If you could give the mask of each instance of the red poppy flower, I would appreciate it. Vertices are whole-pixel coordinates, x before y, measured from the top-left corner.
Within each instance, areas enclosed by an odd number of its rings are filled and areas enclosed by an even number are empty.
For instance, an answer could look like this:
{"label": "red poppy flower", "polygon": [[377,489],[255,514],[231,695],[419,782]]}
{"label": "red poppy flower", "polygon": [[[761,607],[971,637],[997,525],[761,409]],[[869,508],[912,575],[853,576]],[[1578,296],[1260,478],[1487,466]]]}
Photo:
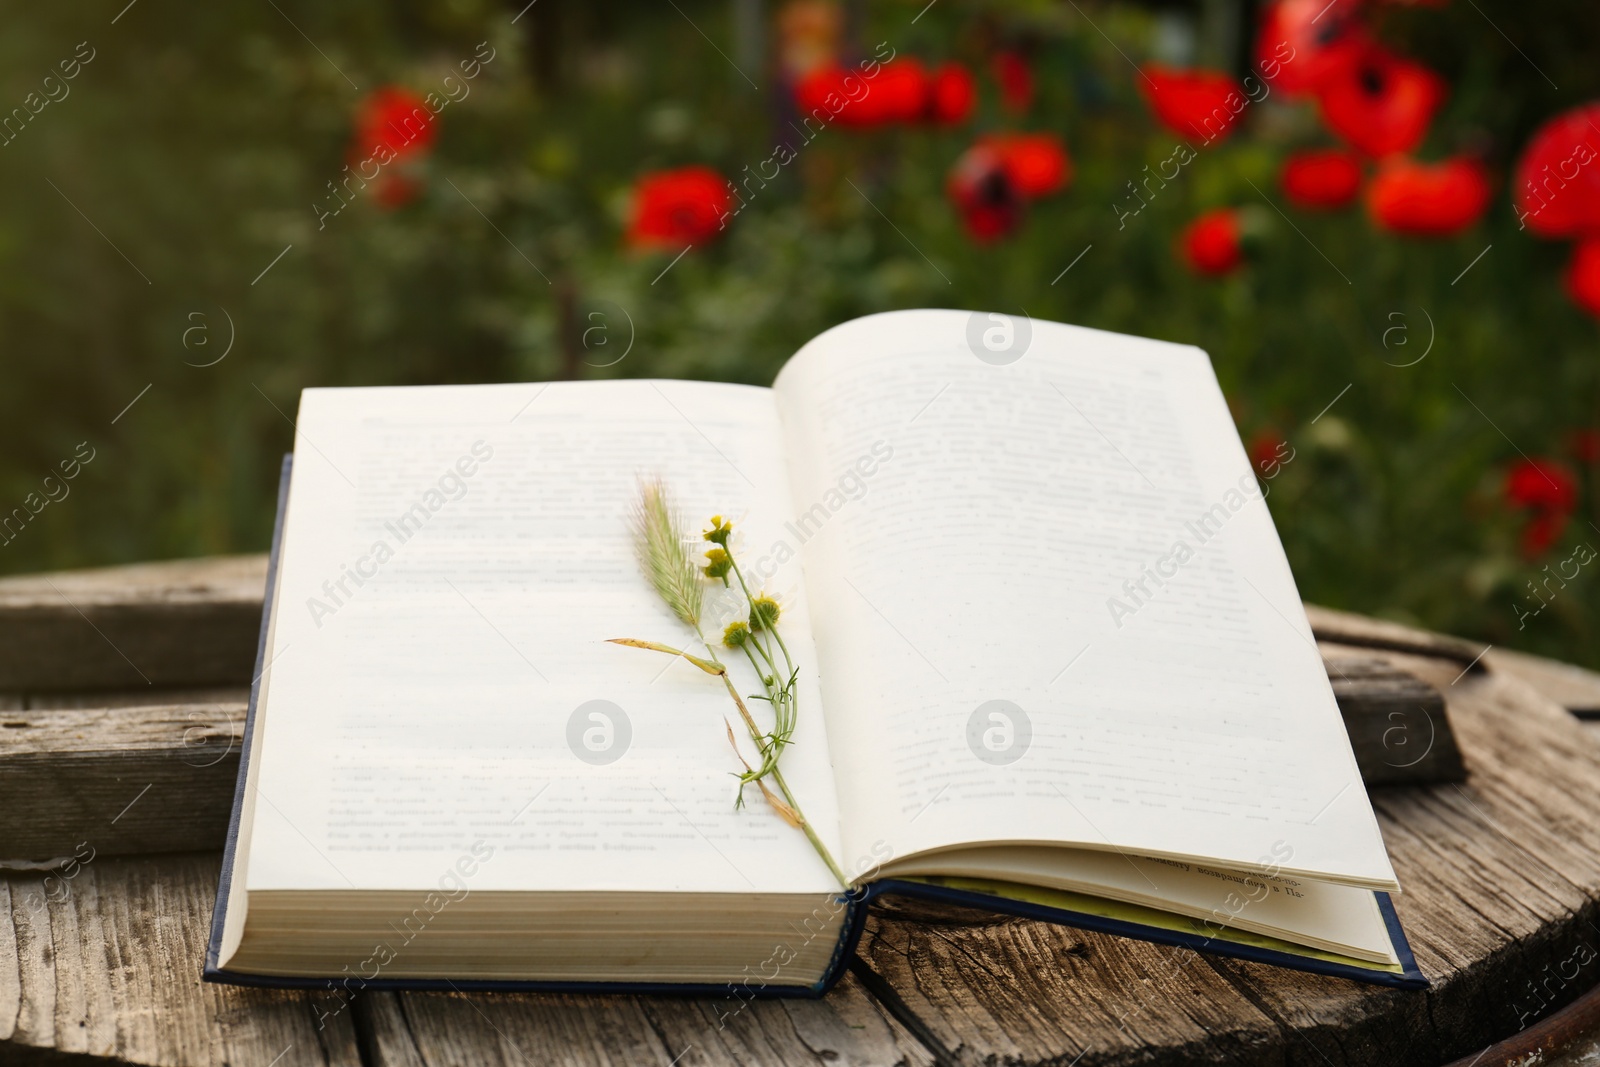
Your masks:
{"label": "red poppy flower", "polygon": [[982,143],[997,154],[1012,186],[1021,197],[1028,199],[1038,198],[1061,191],[1072,180],[1073,168],[1065,146],[1060,137],[1050,133],[1013,133],[992,135],[983,139]]}
{"label": "red poppy flower", "polygon": [[1475,159],[1458,158],[1431,165],[1397,157],[1385,164],[1368,187],[1367,204],[1370,215],[1380,227],[1397,233],[1422,237],[1441,237],[1454,235],[1476,223],[1487,207],[1490,196],[1490,186],[1483,168]]}
{"label": "red poppy flower", "polygon": [[862,110],[863,103],[871,93],[870,83],[862,74],[831,63],[825,63],[813,68],[797,82],[794,89],[796,105],[802,116],[823,123],[837,121],[842,125],[866,125],[877,120]]}
{"label": "red poppy flower", "polygon": [[1600,233],[1600,121],[1600,103],[1591,103],[1554,117],[1541,126],[1531,138],[1515,168],[1514,193],[1517,212],[1524,225],[1540,236],[1568,238],[1588,233]]}
{"label": "red poppy flower", "polygon": [[1375,44],[1365,46],[1358,61],[1333,71],[1317,88],[1323,121],[1330,130],[1367,155],[1379,157],[1412,151],[1424,139],[1433,116],[1447,95],[1444,81],[1428,68],[1394,54]]}
{"label": "red poppy flower", "polygon": [[977,92],[975,79],[969,70],[959,63],[949,62],[937,68],[929,78],[928,87],[929,116],[934,122],[945,125],[955,125],[964,122],[971,116],[976,104]]}
{"label": "red poppy flower", "polygon": [[1005,51],[995,55],[993,61],[993,72],[1000,89],[1003,106],[1014,115],[1026,112],[1032,102],[1035,88],[1032,72],[1025,59],[1017,52]]}
{"label": "red poppy flower", "polygon": [[1359,195],[1362,175],[1359,159],[1349,151],[1332,149],[1303,151],[1291,155],[1285,163],[1281,177],[1281,184],[1287,198],[1298,207],[1309,210],[1331,210],[1345,207]]}
{"label": "red poppy flower", "polygon": [[921,118],[927,106],[929,95],[928,77],[921,63],[913,57],[902,56],[881,65],[875,77],[858,76],[866,88],[865,95],[849,104],[839,116],[842,124],[859,127],[875,127],[897,122],[914,122]]}
{"label": "red poppy flower", "polygon": [[865,113],[875,112],[882,115],[882,122],[916,122],[924,114],[929,96],[929,78],[921,62],[911,56],[901,56],[882,65],[877,76],[867,81],[870,87],[867,95],[857,107],[865,107]]}
{"label": "red poppy flower", "polygon": [[1568,513],[1564,511],[1542,511],[1533,515],[1524,526],[1520,539],[1520,549],[1525,558],[1535,559],[1549,551],[1559,539],[1569,519]]}
{"label": "red poppy flower", "polygon": [[1153,64],[1143,68],[1140,89],[1160,122],[1178,135],[1207,142],[1224,138],[1230,131],[1246,100],[1236,81],[1224,73],[1200,69],[1176,70]]}
{"label": "red poppy flower", "polygon": [[1559,537],[1577,503],[1578,481],[1571,469],[1559,461],[1548,458],[1518,460],[1508,468],[1504,492],[1508,503],[1517,508],[1528,509],[1533,512],[1521,535],[1521,545],[1524,555],[1533,558],[1546,552]]}
{"label": "red poppy flower", "polygon": [[1261,13],[1255,46],[1256,67],[1276,91],[1292,96],[1312,94],[1332,75],[1356,63],[1366,47],[1367,38],[1359,17],[1359,4],[1329,4],[1324,0],[1276,0]]}
{"label": "red poppy flower", "polygon": [[1255,469],[1264,472],[1270,469],[1274,463],[1279,461],[1279,453],[1283,440],[1282,435],[1274,429],[1267,429],[1259,433],[1252,439],[1247,447],[1248,454]]}
{"label": "red poppy flower", "polygon": [[1575,507],[1577,498],[1577,478],[1566,465],[1554,458],[1520,459],[1509,467],[1504,490],[1507,501],[1514,507],[1569,512]]}
{"label": "red poppy flower", "polygon": [[1600,318],[1600,237],[1586,239],[1576,245],[1565,278],[1567,293],[1579,306],[1592,315]]}
{"label": "red poppy flower", "polygon": [[834,63],[821,63],[810,70],[796,82],[794,89],[796,107],[804,117],[812,117],[821,122],[829,121],[849,105],[853,97],[858,98],[864,92],[862,80],[855,74],[857,81],[846,83],[851,73]]}
{"label": "red poppy flower", "polygon": [[690,166],[647,174],[639,179],[634,188],[631,219],[627,235],[628,241],[632,246],[677,249],[685,245],[703,244],[716,236],[724,226],[724,218],[733,205],[732,188],[724,178],[708,167]]}
{"label": "red poppy flower", "polygon": [[834,120],[847,127],[870,128],[897,122],[911,122],[922,118],[929,100],[929,79],[921,63],[913,57],[903,56],[880,65],[875,77],[833,65],[822,66],[803,77],[796,87],[796,101],[803,114],[822,120]]}
{"label": "red poppy flower", "polygon": [[1021,223],[1024,200],[1016,188],[1000,153],[988,143],[979,143],[968,149],[954,164],[947,181],[947,194],[958,209],[969,235],[978,243],[989,243],[1011,234]]}
{"label": "red poppy flower", "polygon": [[380,149],[386,148],[396,160],[423,154],[432,147],[437,135],[437,122],[421,97],[401,87],[385,86],[369,94],[358,107],[351,155],[363,161],[380,154]]}
{"label": "red poppy flower", "polygon": [[1192,270],[1205,276],[1220,276],[1234,271],[1243,261],[1239,215],[1233,208],[1222,208],[1203,214],[1188,225],[1179,237],[1181,257]]}

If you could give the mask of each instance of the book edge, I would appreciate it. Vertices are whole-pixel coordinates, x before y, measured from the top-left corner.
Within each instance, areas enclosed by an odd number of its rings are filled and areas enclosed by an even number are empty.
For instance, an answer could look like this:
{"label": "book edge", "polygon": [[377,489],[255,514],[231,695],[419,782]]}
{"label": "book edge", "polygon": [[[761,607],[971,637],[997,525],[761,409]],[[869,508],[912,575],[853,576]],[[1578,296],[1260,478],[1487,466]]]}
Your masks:
{"label": "book edge", "polygon": [[400,991],[597,993],[731,998],[741,1004],[750,997],[811,999],[823,997],[839,980],[848,966],[865,927],[870,890],[858,889],[846,892],[847,914],[833,955],[823,976],[811,985],[771,985],[759,982],[717,983],[566,981],[502,979],[382,978],[342,980],[327,978],[260,975],[217,968],[210,957],[202,978],[207,982],[261,988],[362,991],[366,989]]}
{"label": "book edge", "polygon": [[1124,937],[1296,970],[1404,989],[1430,989],[1431,983],[1418,967],[1388,893],[1373,891],[1402,969],[1401,974],[1294,955],[1280,951],[1165,930],[1136,923],[965,890],[887,878],[870,886],[867,901],[881,895],[894,894],[941,903],[954,904]]}
{"label": "book edge", "polygon": [[257,710],[262,676],[265,670],[271,616],[284,527],[293,458],[292,454],[285,454],[281,462],[276,516],[268,562],[258,649],[242,735],[239,769],[231,815],[225,841],[210,935],[202,975],[205,980],[213,980],[213,974],[221,974],[218,964],[224,933],[227,899],[231,886],[251,752],[253,725]]}

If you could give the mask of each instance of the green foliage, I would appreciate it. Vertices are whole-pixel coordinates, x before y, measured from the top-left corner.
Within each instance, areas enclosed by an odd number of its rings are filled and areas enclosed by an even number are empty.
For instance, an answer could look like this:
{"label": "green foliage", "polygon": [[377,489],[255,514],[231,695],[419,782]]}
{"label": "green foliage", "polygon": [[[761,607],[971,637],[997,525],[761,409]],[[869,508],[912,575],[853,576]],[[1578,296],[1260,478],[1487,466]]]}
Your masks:
{"label": "green foliage", "polygon": [[[1567,249],[1522,234],[1502,194],[1483,224],[1456,240],[1411,242],[1377,232],[1357,209],[1320,217],[1290,210],[1277,192],[1277,166],[1290,147],[1323,142],[1309,109],[1269,97],[1227,143],[1207,148],[1121,226],[1116,206],[1176,142],[1148,118],[1129,62],[1151,54],[1155,21],[1129,5],[961,4],[871,5],[860,38],[934,61],[958,57],[982,73],[998,40],[1029,46],[1040,94],[1028,118],[1008,118],[987,81],[978,117],[964,130],[825,131],[769,184],[749,183],[747,204],[720,241],[682,257],[626,251],[621,238],[630,183],[648,169],[705,162],[740,183],[790,135],[773,75],[754,69],[758,93],[717,52],[733,48],[725,4],[537,6],[513,24],[517,9],[484,2],[170,7],[117,3],[28,9],[0,36],[0,106],[15,106],[85,38],[97,55],[0,154],[0,331],[7,347],[0,410],[0,513],[18,505],[83,440],[98,451],[81,476],[0,552],[6,572],[265,548],[279,456],[290,448],[298,390],[308,386],[516,380],[562,376],[682,376],[764,383],[807,338],[849,317],[902,306],[984,307],[1197,344],[1209,350],[1245,437],[1275,430],[1296,449],[1269,498],[1305,597],[1593,663],[1600,582],[1585,572],[1520,631],[1514,606],[1543,567],[1517,555],[1519,525],[1498,494],[1505,464],[1519,455],[1561,455],[1568,430],[1598,424],[1593,324],[1560,291]],[[1501,174],[1541,118],[1600,94],[1600,70],[1586,56],[1589,10],[1577,1],[1456,3],[1388,14],[1381,32],[1450,77],[1454,93],[1422,155],[1481,150]],[[364,196],[319,227],[316,205],[344,172],[353,111],[364,93],[390,81],[427,93],[486,40],[497,52],[464,99],[447,106],[419,202],[386,212]],[[989,248],[972,244],[943,196],[946,171],[977,131],[1047,129],[1065,136],[1078,171],[1067,194],[1036,204],[1018,236]],[[1195,279],[1172,256],[1173,237],[1201,209],[1246,205],[1264,226],[1251,267],[1220,282]],[[1550,558],[1600,538],[1592,470],[1583,505]]]}

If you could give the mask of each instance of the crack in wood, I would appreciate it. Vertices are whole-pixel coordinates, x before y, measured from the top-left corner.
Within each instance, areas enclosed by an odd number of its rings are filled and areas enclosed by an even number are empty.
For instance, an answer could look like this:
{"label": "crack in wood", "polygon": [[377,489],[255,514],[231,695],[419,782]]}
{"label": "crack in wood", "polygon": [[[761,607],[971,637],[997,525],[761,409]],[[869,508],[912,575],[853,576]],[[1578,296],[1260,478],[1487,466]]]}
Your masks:
{"label": "crack in wood", "polygon": [[928,1024],[913,1011],[895,989],[867,963],[865,959],[858,955],[850,959],[849,970],[880,1005],[931,1053],[937,1067],[960,1067],[957,1058],[943,1043]]}

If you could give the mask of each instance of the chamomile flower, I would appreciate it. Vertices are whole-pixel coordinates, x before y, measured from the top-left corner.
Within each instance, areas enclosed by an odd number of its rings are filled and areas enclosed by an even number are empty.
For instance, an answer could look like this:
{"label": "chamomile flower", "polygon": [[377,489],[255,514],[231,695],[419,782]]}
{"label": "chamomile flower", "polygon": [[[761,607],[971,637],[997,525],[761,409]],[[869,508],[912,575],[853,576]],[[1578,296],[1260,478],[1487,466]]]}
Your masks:
{"label": "chamomile flower", "polygon": [[732,532],[732,523],[720,515],[715,515],[710,520],[709,528],[703,532],[703,538],[707,541],[725,547]]}
{"label": "chamomile flower", "polygon": [[721,581],[727,585],[727,577],[732,567],[732,560],[726,549],[721,547],[715,547],[705,552],[706,563],[702,566],[702,571],[708,578]]}
{"label": "chamomile flower", "polygon": [[701,531],[700,536],[702,543],[708,543],[715,548],[720,548],[742,563],[745,557],[744,553],[747,546],[744,525],[748,513],[742,513],[737,516],[714,515],[707,521],[706,528]]}
{"label": "chamomile flower", "polygon": [[781,616],[781,605],[776,597],[764,593],[755,597],[751,603],[750,620],[751,628],[755,630],[769,630],[775,627]]}

